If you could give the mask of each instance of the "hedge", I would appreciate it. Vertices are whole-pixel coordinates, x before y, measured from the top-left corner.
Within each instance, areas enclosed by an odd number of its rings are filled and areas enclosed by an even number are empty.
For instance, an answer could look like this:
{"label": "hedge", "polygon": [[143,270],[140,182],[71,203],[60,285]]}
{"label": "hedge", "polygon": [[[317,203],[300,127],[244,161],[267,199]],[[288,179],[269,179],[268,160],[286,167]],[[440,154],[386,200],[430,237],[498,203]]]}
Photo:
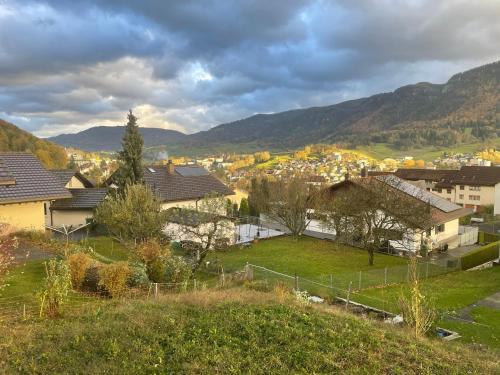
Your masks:
{"label": "hedge", "polygon": [[478,242],[481,243],[491,243],[495,242],[500,241],[500,235],[490,233],[482,232],[480,230],[479,235]]}
{"label": "hedge", "polygon": [[498,241],[481,247],[461,257],[461,266],[462,270],[470,269],[498,258],[499,256],[499,251],[500,241]]}

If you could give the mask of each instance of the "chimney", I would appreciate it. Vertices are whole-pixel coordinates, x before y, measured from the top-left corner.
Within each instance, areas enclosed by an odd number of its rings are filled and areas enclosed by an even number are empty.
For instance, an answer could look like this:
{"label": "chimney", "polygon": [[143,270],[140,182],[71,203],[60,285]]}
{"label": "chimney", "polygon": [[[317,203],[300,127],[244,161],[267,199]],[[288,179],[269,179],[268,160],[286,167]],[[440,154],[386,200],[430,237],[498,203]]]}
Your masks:
{"label": "chimney", "polygon": [[172,160],[168,160],[167,167],[167,173],[170,175],[174,175],[175,169],[175,167],[173,163],[172,164]]}
{"label": "chimney", "polygon": [[363,166],[363,168],[361,170],[361,177],[365,178],[366,177],[368,176],[368,171],[366,167],[367,166]]}

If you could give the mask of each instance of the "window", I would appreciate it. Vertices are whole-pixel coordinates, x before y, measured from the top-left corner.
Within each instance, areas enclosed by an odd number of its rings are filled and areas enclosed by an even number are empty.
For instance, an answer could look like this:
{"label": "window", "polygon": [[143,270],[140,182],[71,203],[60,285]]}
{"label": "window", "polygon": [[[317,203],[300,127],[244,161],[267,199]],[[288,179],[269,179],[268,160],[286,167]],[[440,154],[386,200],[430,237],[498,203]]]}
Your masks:
{"label": "window", "polygon": [[427,229],[426,232],[426,236],[429,237],[430,237],[432,233],[431,229]]}
{"label": "window", "polygon": [[435,234],[437,234],[445,231],[445,224],[442,224],[436,227],[435,228]]}
{"label": "window", "polygon": [[464,185],[460,185],[460,190],[464,190]]}
{"label": "window", "polygon": [[459,194],[459,199],[464,199],[464,195],[463,194]]}
{"label": "window", "polygon": [[481,187],[479,186],[471,186],[470,185],[469,190],[474,191],[480,191],[481,189]]}
{"label": "window", "polygon": [[447,189],[447,193],[450,194],[452,193],[452,189]]}
{"label": "window", "polygon": [[469,195],[469,200],[479,201],[480,200],[480,196],[478,195]]}

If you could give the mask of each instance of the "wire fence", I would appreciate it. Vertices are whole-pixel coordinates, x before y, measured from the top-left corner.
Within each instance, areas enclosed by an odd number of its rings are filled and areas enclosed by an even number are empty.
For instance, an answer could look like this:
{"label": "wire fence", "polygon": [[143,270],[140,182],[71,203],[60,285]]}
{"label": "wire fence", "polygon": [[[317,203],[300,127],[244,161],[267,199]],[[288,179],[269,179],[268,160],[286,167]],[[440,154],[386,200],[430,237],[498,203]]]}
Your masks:
{"label": "wire fence", "polygon": [[345,303],[346,305],[353,304],[361,304],[365,307],[369,307],[374,311],[378,311],[385,313],[386,311],[397,312],[398,308],[395,304],[386,300],[364,294],[354,288],[351,281],[346,289],[330,284],[321,282],[300,276],[296,275],[290,275],[272,270],[264,267],[252,264],[247,264],[248,279],[259,280],[273,286],[281,284],[298,291],[307,291],[310,295],[318,296],[333,302]]}
{"label": "wire fence", "polygon": [[[161,298],[162,296],[206,289],[210,287],[207,283],[195,279],[191,279],[184,282],[176,283],[150,283],[131,288],[127,287],[120,290],[115,290],[112,296],[109,291],[104,290],[93,292],[82,292],[73,290],[69,292],[67,297],[64,298],[59,310],[62,316],[72,315],[88,307],[97,308],[104,307],[106,303],[129,299],[155,300]],[[37,293],[29,293],[13,296],[0,296],[0,324],[7,324],[14,321],[26,321],[40,318],[44,316],[41,299]]]}

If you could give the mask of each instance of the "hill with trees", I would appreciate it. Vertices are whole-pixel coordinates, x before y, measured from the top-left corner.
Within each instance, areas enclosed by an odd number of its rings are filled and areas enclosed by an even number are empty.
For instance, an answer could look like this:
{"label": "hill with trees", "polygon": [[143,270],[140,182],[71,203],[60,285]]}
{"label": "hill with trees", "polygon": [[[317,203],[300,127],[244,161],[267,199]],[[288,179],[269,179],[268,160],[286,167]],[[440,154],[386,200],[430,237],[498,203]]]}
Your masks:
{"label": "hill with trees", "polygon": [[[122,146],[121,143],[125,130],[125,126],[97,126],[75,134],[62,134],[48,139],[51,141],[67,147],[73,147],[89,151],[113,151],[120,150]],[[144,140],[144,147],[150,147],[159,146],[183,141],[187,136],[180,132],[168,129],[154,128],[147,128],[139,121],[140,126],[139,130]]]}
{"label": "hill with trees", "polygon": [[25,152],[26,151],[35,154],[45,167],[51,169],[66,168],[68,162],[66,153],[63,147],[60,146],[46,140],[39,139],[30,133],[20,129],[12,124],[0,119],[0,152],[11,151]]}
{"label": "hill with trees", "polygon": [[[142,128],[146,147],[165,145],[170,152],[182,151],[187,154],[190,150],[223,151],[252,151],[267,149],[275,151],[295,149],[312,143],[343,143],[350,146],[368,145],[374,143],[384,143],[395,149],[403,149],[427,146],[443,147],[489,140],[500,135],[500,60],[453,76],[445,84],[435,84],[423,82],[399,88],[393,92],[379,94],[368,97],[327,106],[293,110],[274,114],[259,114],[237,121],[220,125],[208,130],[189,135],[166,130]],[[78,134],[53,137],[53,141],[66,146],[74,146],[89,150],[108,149],[118,149],[121,133],[114,136],[105,135],[103,128],[99,127]],[[152,140],[148,139],[148,132],[159,132]]]}

